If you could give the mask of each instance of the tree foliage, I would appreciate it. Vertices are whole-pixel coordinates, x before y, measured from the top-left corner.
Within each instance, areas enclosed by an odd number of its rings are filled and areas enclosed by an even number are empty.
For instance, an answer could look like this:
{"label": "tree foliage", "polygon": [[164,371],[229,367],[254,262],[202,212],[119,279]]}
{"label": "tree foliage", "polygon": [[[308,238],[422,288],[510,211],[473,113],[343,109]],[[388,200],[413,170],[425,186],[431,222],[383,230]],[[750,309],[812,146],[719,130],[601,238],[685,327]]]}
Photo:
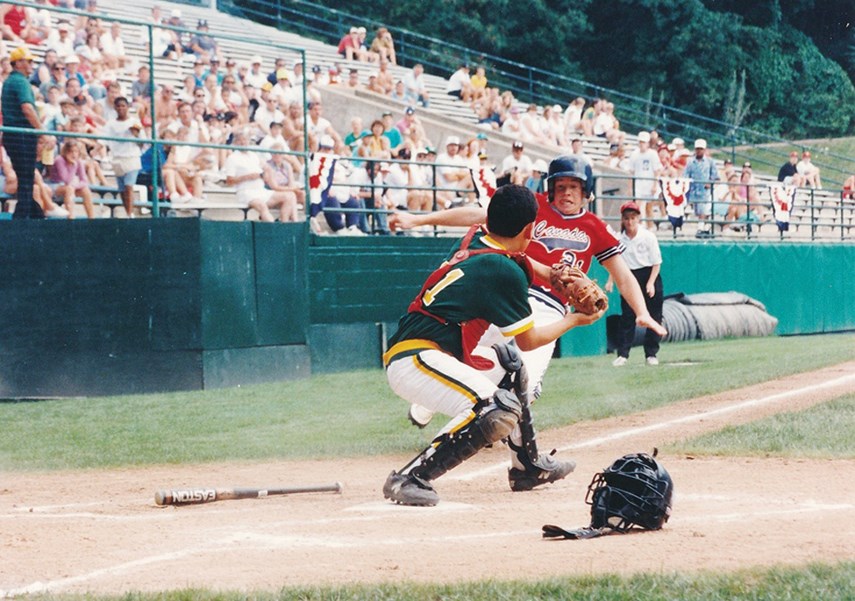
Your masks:
{"label": "tree foliage", "polygon": [[[801,136],[841,135],[855,133],[855,86],[842,65],[854,64],[851,21],[852,0],[650,0],[613,0],[597,2],[590,0],[436,0],[432,2],[403,0],[393,3],[378,3],[371,0],[351,0],[346,7],[348,12],[511,60],[641,97],[660,98],[666,103],[728,123],[734,108],[731,86],[736,73],[744,84],[741,124],[776,135]],[[332,7],[339,2],[324,0],[320,3]]]}

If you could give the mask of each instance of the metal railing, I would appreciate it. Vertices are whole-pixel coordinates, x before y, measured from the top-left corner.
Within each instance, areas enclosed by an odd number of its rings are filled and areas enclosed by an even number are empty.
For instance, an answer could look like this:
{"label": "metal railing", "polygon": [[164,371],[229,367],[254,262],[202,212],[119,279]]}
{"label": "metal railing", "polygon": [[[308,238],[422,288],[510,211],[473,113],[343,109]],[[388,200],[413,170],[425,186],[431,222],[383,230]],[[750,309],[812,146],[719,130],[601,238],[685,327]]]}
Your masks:
{"label": "metal railing", "polygon": [[559,104],[563,106],[572,98],[579,96],[587,98],[606,97],[615,101],[625,130],[630,126],[642,130],[656,129],[667,137],[706,138],[712,147],[729,148],[733,161],[749,156],[739,147],[763,144],[782,144],[783,149],[767,148],[768,154],[781,159],[777,163],[754,157],[757,162],[776,167],[786,160],[790,150],[811,150],[816,163],[822,166],[829,182],[839,184],[852,173],[821,161],[823,154],[855,167],[855,158],[800,144],[746,127],[735,127],[729,123],[672,106],[553,72],[512,61],[474,49],[406,30],[346,12],[303,0],[219,0],[219,9],[275,27],[286,29],[331,44],[337,44],[340,38],[352,25],[367,25],[370,30],[383,25],[394,34],[399,64],[423,63],[428,71],[445,77],[456,68],[460,60],[482,64],[488,69],[491,84],[509,90],[522,99],[540,104]]}

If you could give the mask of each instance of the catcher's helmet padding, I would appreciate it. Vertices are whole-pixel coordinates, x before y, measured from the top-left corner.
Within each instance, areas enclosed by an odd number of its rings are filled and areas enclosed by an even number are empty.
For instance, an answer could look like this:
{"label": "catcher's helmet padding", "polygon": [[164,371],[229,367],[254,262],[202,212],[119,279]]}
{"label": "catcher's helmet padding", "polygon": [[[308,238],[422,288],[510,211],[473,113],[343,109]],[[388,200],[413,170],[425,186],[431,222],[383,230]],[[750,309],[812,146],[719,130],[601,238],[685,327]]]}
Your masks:
{"label": "catcher's helmet padding", "polygon": [[588,489],[585,502],[591,506],[592,519],[591,528],[609,528],[619,532],[625,532],[634,527],[650,530],[659,530],[670,517],[673,486],[672,478],[656,459],[644,453],[626,455],[616,461],[602,472],[595,475]]}

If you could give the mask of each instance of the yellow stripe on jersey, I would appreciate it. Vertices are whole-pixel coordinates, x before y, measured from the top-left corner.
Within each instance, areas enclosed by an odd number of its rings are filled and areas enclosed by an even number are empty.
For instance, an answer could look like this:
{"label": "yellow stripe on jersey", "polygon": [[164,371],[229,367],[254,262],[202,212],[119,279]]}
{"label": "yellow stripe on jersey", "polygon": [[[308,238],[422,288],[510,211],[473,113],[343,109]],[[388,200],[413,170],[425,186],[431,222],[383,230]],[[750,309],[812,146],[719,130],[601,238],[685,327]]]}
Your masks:
{"label": "yellow stripe on jersey", "polygon": [[478,403],[480,399],[476,393],[462,383],[449,377],[449,376],[434,369],[425,363],[418,355],[413,355],[414,366],[420,371],[429,377],[438,381],[444,385],[458,392],[467,398],[474,405]]}
{"label": "yellow stripe on jersey", "polygon": [[432,341],[425,339],[410,339],[401,341],[394,345],[384,353],[382,358],[385,366],[388,366],[391,361],[395,359],[397,355],[408,352],[426,350],[430,349],[435,350],[441,350],[438,344]]}
{"label": "yellow stripe on jersey", "polygon": [[525,318],[513,324],[500,328],[502,334],[507,337],[513,337],[534,327],[533,315],[530,315]]}

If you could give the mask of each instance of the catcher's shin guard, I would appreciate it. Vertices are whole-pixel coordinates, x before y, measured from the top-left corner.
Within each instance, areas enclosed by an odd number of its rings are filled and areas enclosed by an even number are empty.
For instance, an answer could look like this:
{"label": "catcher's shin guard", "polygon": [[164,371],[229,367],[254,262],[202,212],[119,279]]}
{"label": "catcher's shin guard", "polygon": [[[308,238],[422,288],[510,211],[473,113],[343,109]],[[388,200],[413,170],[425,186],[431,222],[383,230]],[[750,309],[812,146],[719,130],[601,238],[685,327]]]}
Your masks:
{"label": "catcher's shin guard", "polygon": [[497,344],[491,346],[496,353],[499,363],[506,371],[507,373],[500,383],[498,387],[514,391],[523,406],[527,405],[528,375],[519,350],[516,346],[509,344]]}
{"label": "catcher's shin guard", "polygon": [[483,409],[477,417],[465,427],[442,440],[436,447],[433,453],[420,464],[410,470],[410,475],[425,481],[430,481],[439,477],[474,455],[483,448],[508,436],[520,419],[521,405],[515,394],[499,388],[493,396],[493,402]]}
{"label": "catcher's shin guard", "polygon": [[537,486],[557,481],[564,478],[575,469],[575,461],[561,461],[554,458],[555,451],[546,455],[541,455],[538,450],[534,425],[530,405],[526,401],[522,407],[521,417],[519,422],[522,441],[522,446],[517,446],[509,437],[508,444],[523,468],[511,467],[509,471],[509,483],[512,491],[523,491],[530,490]]}

